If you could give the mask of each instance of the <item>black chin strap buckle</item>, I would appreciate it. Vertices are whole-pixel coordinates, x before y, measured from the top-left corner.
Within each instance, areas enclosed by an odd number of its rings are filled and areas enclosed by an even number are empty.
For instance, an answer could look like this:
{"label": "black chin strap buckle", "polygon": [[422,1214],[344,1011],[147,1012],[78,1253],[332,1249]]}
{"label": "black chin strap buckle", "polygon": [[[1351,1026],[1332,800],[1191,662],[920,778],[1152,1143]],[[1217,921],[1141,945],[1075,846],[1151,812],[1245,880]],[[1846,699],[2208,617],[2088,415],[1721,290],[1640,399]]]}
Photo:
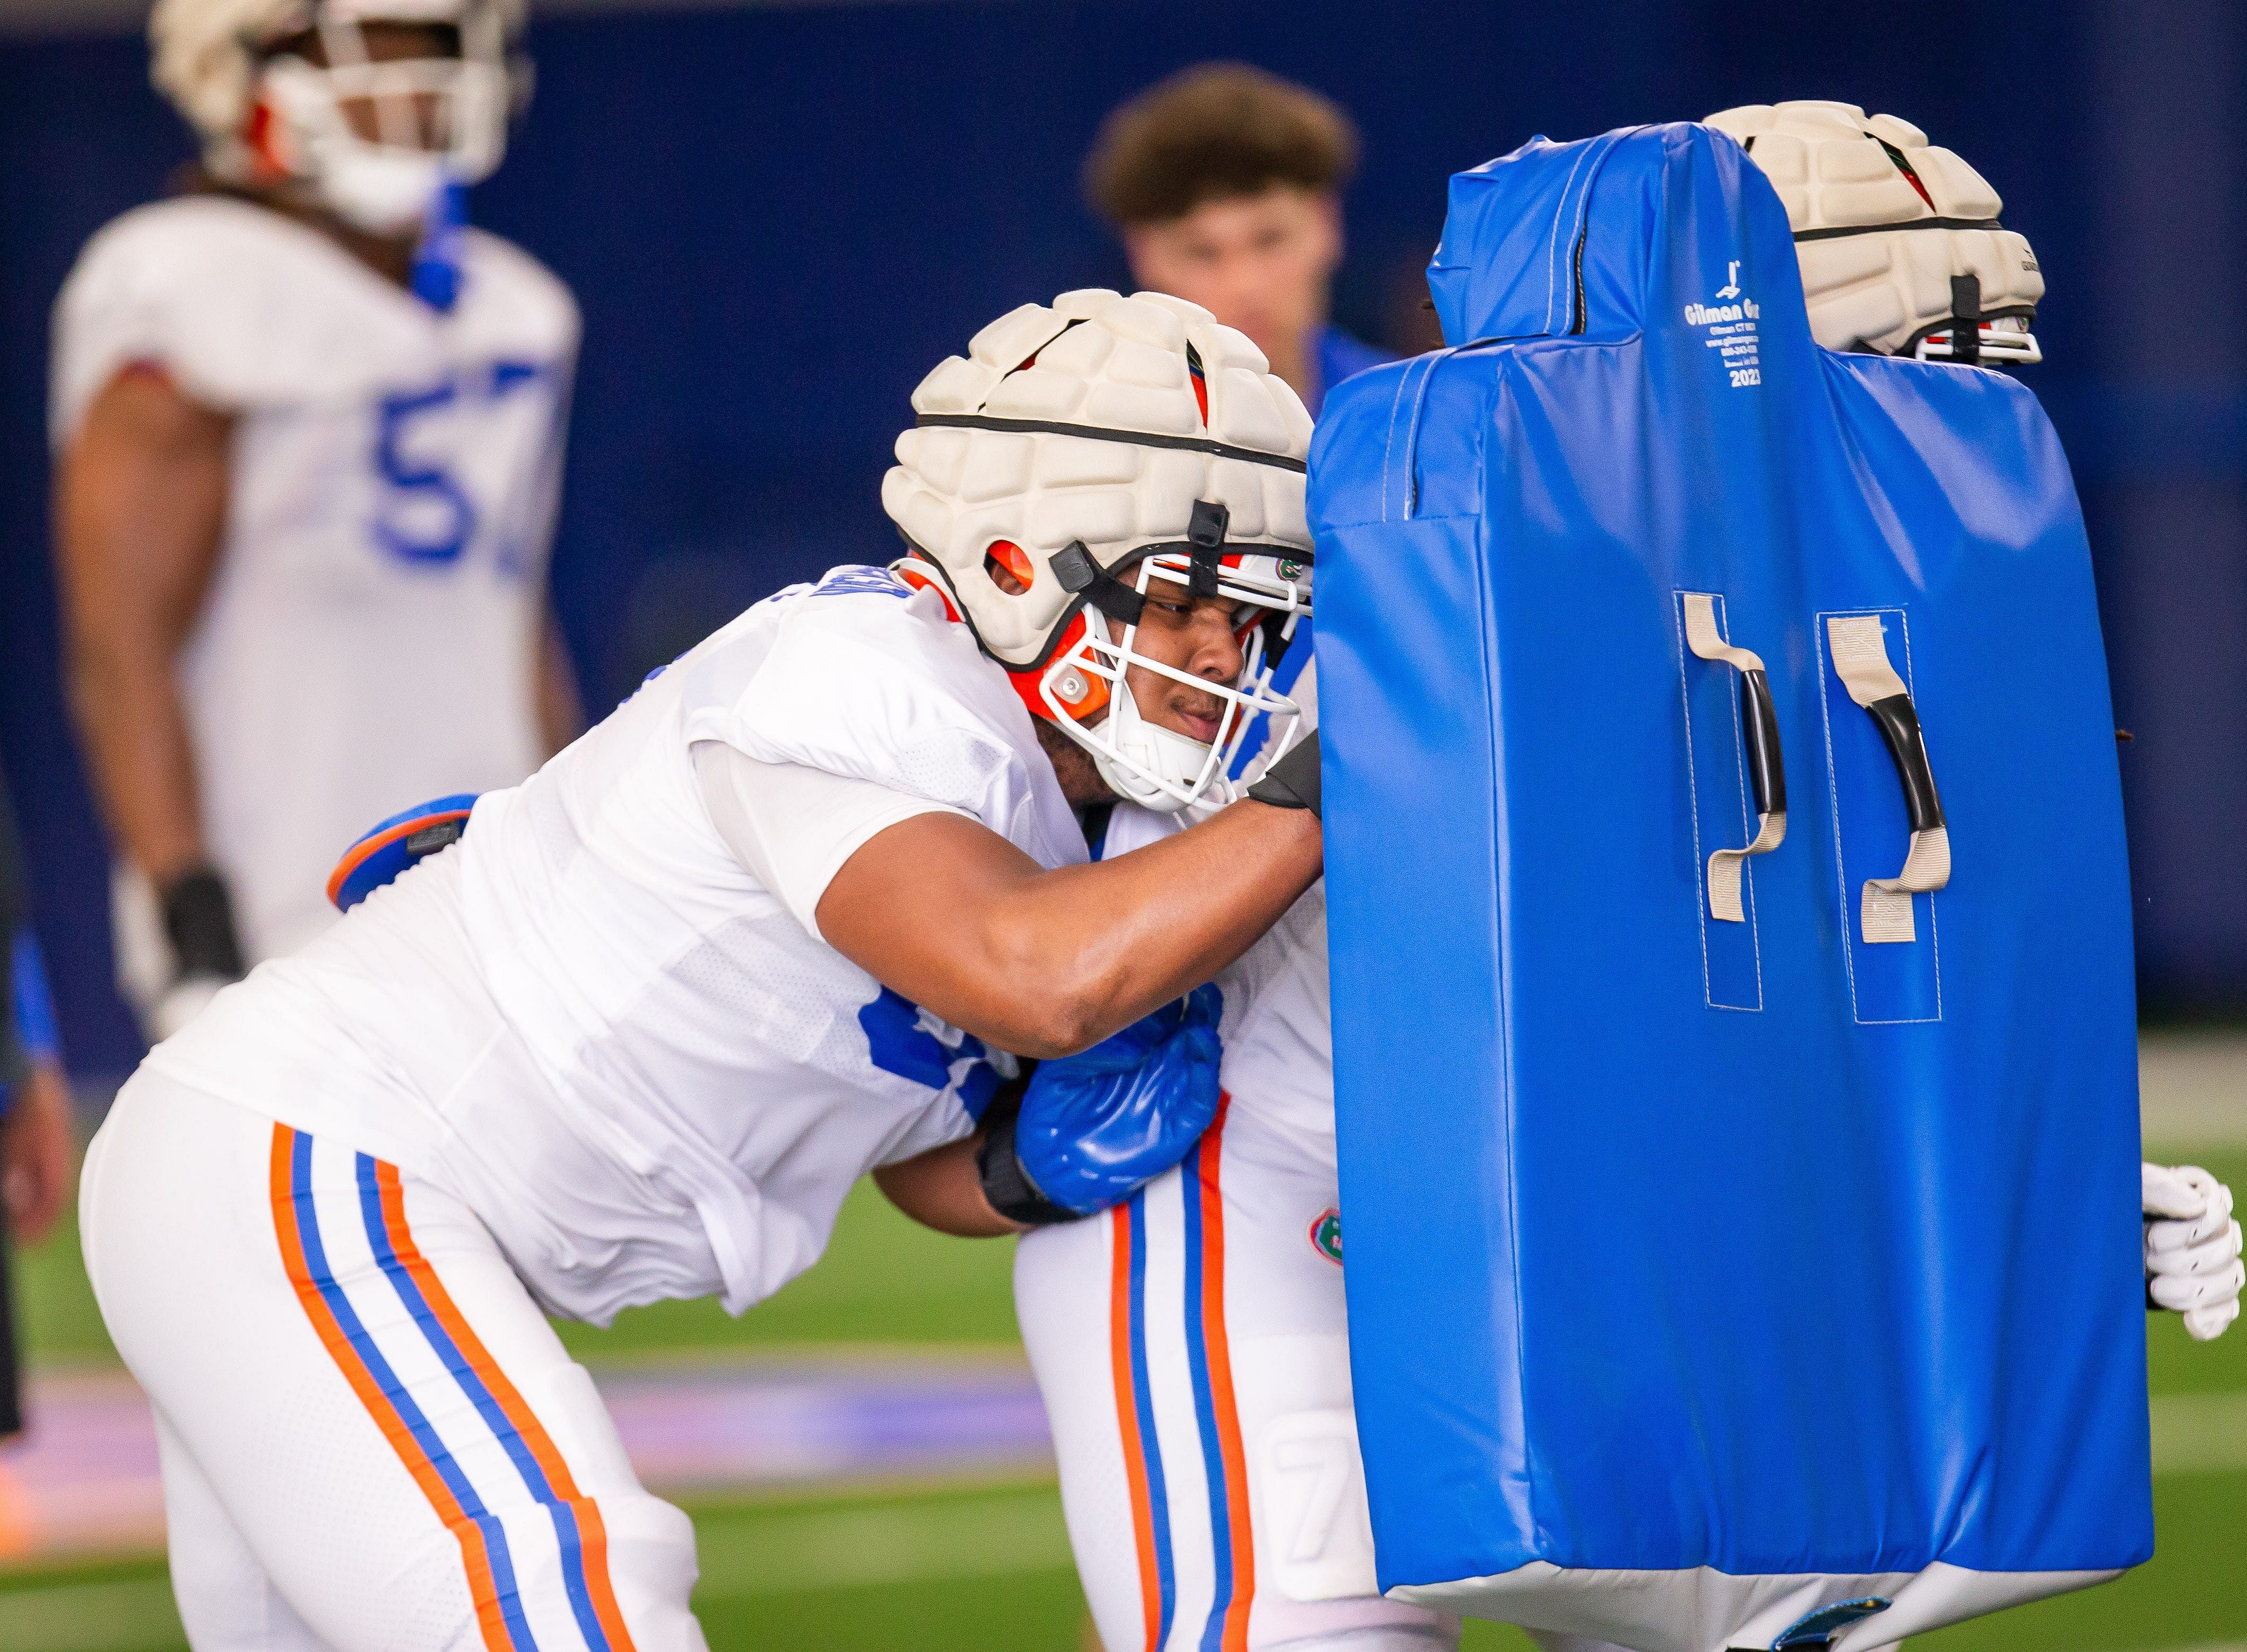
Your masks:
{"label": "black chin strap buckle", "polygon": [[1950,277],[1952,319],[1951,336],[1951,359],[1958,364],[1980,365],[1979,324],[1983,314],[1979,276],[1970,274]]}
{"label": "black chin strap buckle", "polygon": [[1049,564],[1064,590],[1084,597],[1085,601],[1110,620],[1127,626],[1138,625],[1144,607],[1144,597],[1098,565],[1082,540],[1072,542],[1052,557]]}
{"label": "black chin strap buckle", "polygon": [[1224,503],[1198,499],[1193,507],[1187,535],[1190,546],[1189,594],[1197,600],[1218,597],[1219,560],[1229,527],[1229,509]]}

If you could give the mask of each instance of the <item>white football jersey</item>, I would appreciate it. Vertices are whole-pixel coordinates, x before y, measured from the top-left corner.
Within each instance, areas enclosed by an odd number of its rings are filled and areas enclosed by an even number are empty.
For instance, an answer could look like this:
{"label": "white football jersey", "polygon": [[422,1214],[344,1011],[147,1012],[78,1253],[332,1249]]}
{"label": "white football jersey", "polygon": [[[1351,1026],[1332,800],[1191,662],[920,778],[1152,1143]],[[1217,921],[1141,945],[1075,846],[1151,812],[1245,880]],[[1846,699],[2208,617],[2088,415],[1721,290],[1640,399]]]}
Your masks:
{"label": "white football jersey", "polygon": [[57,304],[50,433],[58,452],[74,438],[91,401],[124,367],[157,365],[190,398],[235,418],[227,513],[215,579],[181,662],[207,845],[232,886],[242,937],[253,959],[289,952],[333,921],[324,880],[342,850],[375,821],[422,798],[515,784],[540,761],[534,672],[579,317],[568,290],[529,256],[495,236],[467,232],[458,304],[441,313],[377,275],[314,229],[241,200],[201,195],[142,207],[108,224],[85,247]]}
{"label": "white football jersey", "polygon": [[821,941],[728,850],[699,786],[692,747],[717,741],[751,759],[863,782],[974,817],[1048,868],[1084,860],[1084,843],[1019,698],[934,592],[914,593],[884,570],[850,567],[764,601],[653,677],[625,705],[520,786],[481,797],[461,843],[413,867],[293,957],[264,964],[148,1058],[165,1075],[406,1169],[461,1198],[487,1224],[532,1289],[553,1309],[604,1324],[625,1306],[715,1294],[735,1313],[768,1294],[816,1259],[847,1190],[864,1172],[963,1137],[1008,1062],[896,994]]}
{"label": "white football jersey", "polygon": [[[1220,1082],[1233,1109],[1286,1130],[1305,1150],[1331,1167],[1335,1158],[1333,1073],[1325,897],[1322,879],[1310,887],[1266,934],[1215,978],[1222,994]],[[1114,808],[1102,841],[1101,857],[1106,859],[1158,841],[1189,824],[1182,813],[1157,813],[1127,803]],[[1315,669],[1307,665],[1287,676],[1282,690],[1301,707],[1306,731],[1316,726]],[[1246,778],[1260,774],[1260,763],[1251,763]],[[1308,652],[1310,639],[1303,636],[1296,645]]]}

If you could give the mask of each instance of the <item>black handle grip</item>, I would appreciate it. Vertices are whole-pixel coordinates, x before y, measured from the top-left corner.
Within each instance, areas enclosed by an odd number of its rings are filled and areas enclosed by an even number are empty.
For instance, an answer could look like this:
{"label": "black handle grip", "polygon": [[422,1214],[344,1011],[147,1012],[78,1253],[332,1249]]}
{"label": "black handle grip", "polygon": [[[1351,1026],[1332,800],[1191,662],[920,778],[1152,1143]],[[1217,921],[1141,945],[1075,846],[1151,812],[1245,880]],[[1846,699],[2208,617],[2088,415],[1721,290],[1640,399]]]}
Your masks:
{"label": "black handle grip", "polygon": [[1773,698],[1765,670],[1752,670],[1740,672],[1740,700],[1749,776],[1758,816],[1786,813],[1786,794],[1779,723]]}
{"label": "black handle grip", "polygon": [[1911,830],[1916,833],[1943,826],[1945,821],[1913,701],[1908,693],[1875,700],[1865,707],[1876,724],[1895,765],[1904,795]]}

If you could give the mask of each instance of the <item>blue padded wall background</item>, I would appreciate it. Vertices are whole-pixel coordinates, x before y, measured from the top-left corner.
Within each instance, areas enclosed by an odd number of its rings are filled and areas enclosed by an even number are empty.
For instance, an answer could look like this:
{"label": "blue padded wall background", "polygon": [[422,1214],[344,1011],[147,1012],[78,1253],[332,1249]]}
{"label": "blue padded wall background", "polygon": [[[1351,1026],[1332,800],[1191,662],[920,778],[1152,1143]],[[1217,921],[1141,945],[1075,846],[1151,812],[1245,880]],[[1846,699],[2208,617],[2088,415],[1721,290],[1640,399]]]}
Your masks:
{"label": "blue padded wall background", "polygon": [[[476,193],[476,220],[524,242],[577,289],[587,323],[553,593],[595,711],[741,604],[833,562],[892,555],[878,484],[917,378],[1002,309],[1073,285],[1124,282],[1120,250],[1079,201],[1076,167],[1104,111],[1164,72],[1206,57],[1244,58],[1321,87],[1349,106],[1365,132],[1338,308],[1346,325],[1402,348],[1424,341],[1419,272],[1439,230],[1447,176],[1543,132],[1560,139],[1781,96],[1837,96],[1909,117],[1985,171],[2039,251],[2053,292],[2039,327],[2052,363],[2024,373],[2055,412],[2106,551],[2109,494],[2151,469],[2238,491],[2247,445],[2236,346],[2190,393],[2117,384],[2095,305],[2119,290],[2101,240],[2103,203],[2151,175],[2116,181],[2100,109],[2117,0],[1991,0],[1815,16],[1766,0],[1621,0],[1593,9],[1428,1],[1404,8],[1316,0],[928,0],[925,2],[564,16],[535,24],[538,93],[501,174]],[[112,215],[158,195],[189,145],[148,85],[137,38],[0,42],[0,755],[16,794],[75,1067],[89,1075],[121,1073],[139,1047],[108,986],[105,848],[62,708],[48,543],[44,402],[47,308],[80,242]],[[2146,920],[2152,869],[2247,859],[2247,619],[2233,659],[2222,626],[2206,670],[2236,714],[2170,718],[2177,741],[2238,744],[2174,765],[2189,795],[2132,795],[2141,846],[2141,957],[2153,1003],[2247,1007],[2247,879],[2225,907],[2198,898],[2175,937]],[[2124,721],[2162,719],[2132,704],[2134,657],[2156,655],[2168,616],[2135,596],[2107,621]],[[2201,172],[2189,208],[2211,239],[2242,220],[2243,168]],[[2247,568],[2247,543],[2205,545],[2208,565]],[[2241,147],[2237,109],[2207,135],[2223,154]],[[2219,3],[2205,25],[2237,50]],[[2199,299],[2236,315],[2239,293]]]}

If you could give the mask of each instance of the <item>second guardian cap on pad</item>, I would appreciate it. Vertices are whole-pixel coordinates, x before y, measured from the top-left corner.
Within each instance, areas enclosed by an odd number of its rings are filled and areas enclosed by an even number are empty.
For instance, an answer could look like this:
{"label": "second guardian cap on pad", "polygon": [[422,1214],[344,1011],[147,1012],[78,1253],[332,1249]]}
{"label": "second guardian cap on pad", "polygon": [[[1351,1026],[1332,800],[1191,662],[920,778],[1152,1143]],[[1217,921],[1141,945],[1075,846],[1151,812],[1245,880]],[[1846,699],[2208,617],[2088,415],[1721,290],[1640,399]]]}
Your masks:
{"label": "second guardian cap on pad", "polygon": [[2036,362],[2041,354],[2031,328],[2045,285],[2037,260],[2025,237],[1999,225],[2000,197],[1973,167],[1903,119],[1836,101],[1800,100],[1731,108],[1709,117],[1706,123],[1740,142],[1772,184],[1786,208],[1794,235],[1812,329],[1827,347],[1964,362]]}

